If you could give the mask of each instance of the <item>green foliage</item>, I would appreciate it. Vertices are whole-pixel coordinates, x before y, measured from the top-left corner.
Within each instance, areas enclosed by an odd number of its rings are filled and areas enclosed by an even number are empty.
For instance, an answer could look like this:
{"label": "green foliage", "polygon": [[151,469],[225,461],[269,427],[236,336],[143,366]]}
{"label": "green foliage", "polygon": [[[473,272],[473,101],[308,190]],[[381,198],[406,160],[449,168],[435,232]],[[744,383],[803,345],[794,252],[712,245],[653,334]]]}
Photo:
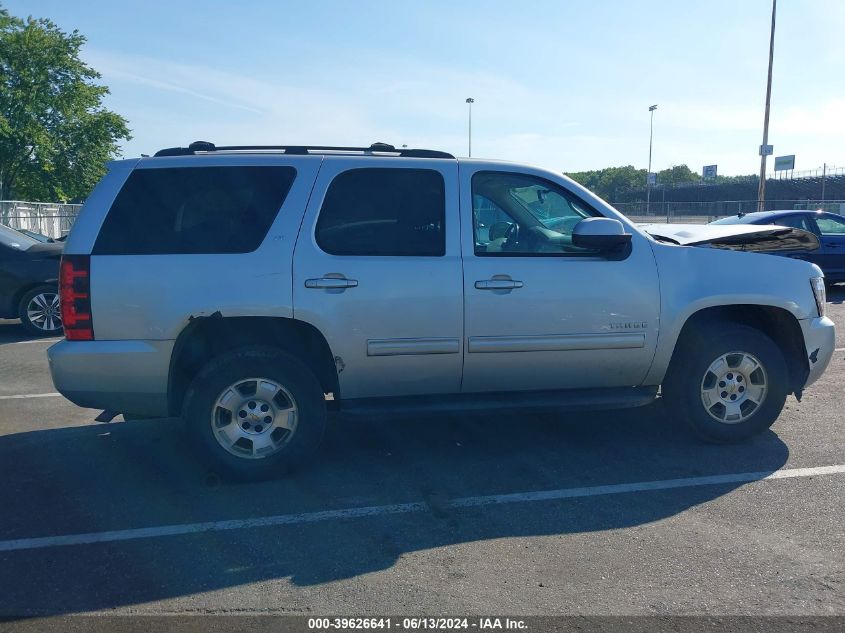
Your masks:
{"label": "green foliage", "polygon": [[598,170],[571,173],[565,174],[604,199],[612,200],[620,193],[626,190],[645,186],[647,173],[645,169],[636,169],[632,165],[620,167],[611,167]]}
{"label": "green foliage", "polygon": [[18,19],[0,7],[0,199],[22,199],[56,201],[82,201],[104,173],[106,162],[118,156],[118,141],[130,138],[126,119],[102,107],[102,101],[109,89],[95,83],[101,76],[79,58],[79,52],[86,39],[76,31],[65,33],[47,19]]}
{"label": "green foliage", "polygon": [[[622,167],[612,167],[596,170],[570,173],[566,175],[578,182],[602,198],[612,201],[625,191],[646,189],[647,169],[637,169],[630,165]],[[656,173],[656,185],[676,185],[699,182],[701,178],[686,165],[677,165]]]}
{"label": "green foliage", "polygon": [[657,173],[656,179],[658,184],[669,185],[673,185],[693,183],[697,183],[701,180],[701,176],[691,170],[688,166],[684,164],[670,167]]}

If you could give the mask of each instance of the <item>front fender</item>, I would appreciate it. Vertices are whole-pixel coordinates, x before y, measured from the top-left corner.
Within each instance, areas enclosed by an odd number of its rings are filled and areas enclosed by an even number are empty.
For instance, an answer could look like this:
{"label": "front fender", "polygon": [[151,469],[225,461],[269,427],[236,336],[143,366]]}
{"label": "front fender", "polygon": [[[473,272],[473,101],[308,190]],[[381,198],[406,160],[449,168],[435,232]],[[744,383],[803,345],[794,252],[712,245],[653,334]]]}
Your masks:
{"label": "front fender", "polygon": [[815,304],[809,279],[822,274],[814,264],[771,255],[708,248],[675,246],[657,243],[653,245],[660,280],[661,314],[659,335],[654,360],[645,380],[646,385],[661,384],[684,324],[695,314],[702,310],[715,307],[748,305],[777,308],[787,311],[799,321],[817,316]]}

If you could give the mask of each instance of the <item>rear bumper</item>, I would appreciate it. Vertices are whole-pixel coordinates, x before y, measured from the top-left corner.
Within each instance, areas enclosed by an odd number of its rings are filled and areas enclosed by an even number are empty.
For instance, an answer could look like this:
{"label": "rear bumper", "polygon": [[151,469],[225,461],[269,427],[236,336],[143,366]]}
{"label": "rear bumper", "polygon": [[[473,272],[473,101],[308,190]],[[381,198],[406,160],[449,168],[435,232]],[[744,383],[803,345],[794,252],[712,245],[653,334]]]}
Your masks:
{"label": "rear bumper", "polygon": [[826,317],[811,319],[806,319],[799,322],[801,326],[809,365],[809,373],[805,383],[805,387],[815,382],[823,373],[827,367],[833,355],[835,346],[835,327],[833,321]]}
{"label": "rear bumper", "polygon": [[50,347],[47,352],[52,379],[57,390],[65,397],[79,406],[125,413],[154,416],[168,416],[167,395],[169,367],[174,341],[132,341],[61,341]]}

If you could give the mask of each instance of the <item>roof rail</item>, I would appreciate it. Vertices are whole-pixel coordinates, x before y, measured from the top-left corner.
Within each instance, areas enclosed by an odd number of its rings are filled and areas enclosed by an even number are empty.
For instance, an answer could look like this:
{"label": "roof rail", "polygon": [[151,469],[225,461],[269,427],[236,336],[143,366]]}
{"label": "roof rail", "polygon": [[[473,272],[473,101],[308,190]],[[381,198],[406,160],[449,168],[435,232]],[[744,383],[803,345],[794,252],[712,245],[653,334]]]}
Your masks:
{"label": "roof rail", "polygon": [[207,141],[195,141],[186,148],[181,147],[167,148],[160,150],[154,154],[155,157],[192,155],[200,153],[225,152],[282,152],[293,155],[302,155],[326,153],[351,153],[369,155],[389,154],[401,157],[426,158],[440,158],[455,159],[453,155],[448,153],[434,150],[397,148],[389,144],[377,142],[368,147],[312,146],[269,146],[253,145],[231,146],[216,146],[212,143]]}

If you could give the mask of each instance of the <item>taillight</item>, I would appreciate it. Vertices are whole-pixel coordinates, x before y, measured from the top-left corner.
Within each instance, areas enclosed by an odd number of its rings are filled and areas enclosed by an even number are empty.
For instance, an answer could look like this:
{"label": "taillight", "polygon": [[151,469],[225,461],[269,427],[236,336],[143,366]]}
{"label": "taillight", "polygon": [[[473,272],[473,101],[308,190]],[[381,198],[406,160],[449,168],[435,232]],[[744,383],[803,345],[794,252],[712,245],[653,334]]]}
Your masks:
{"label": "taillight", "polygon": [[90,256],[78,255],[64,255],[61,260],[60,269],[60,304],[65,336],[66,340],[94,340],[94,335],[91,311],[90,282]]}

